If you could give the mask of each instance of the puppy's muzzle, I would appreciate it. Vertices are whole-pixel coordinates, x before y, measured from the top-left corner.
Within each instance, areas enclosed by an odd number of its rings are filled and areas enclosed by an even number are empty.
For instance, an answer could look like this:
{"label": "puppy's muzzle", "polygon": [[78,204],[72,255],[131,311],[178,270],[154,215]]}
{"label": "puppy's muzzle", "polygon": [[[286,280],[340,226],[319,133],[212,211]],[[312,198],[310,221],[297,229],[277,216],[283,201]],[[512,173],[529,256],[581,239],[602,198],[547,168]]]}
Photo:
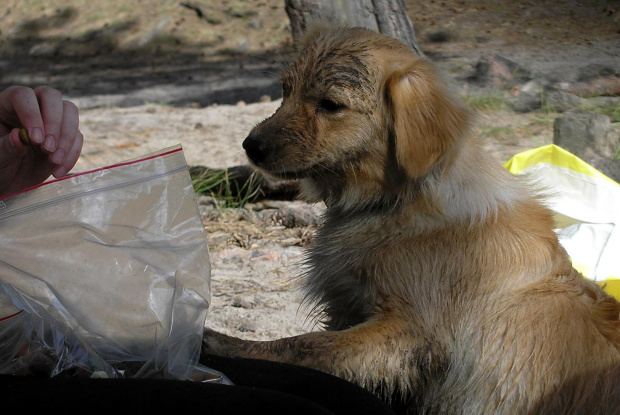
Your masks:
{"label": "puppy's muzzle", "polygon": [[265,160],[271,152],[271,147],[269,144],[269,142],[263,135],[252,132],[250,133],[243,142],[242,145],[249,159],[255,164],[259,164]]}

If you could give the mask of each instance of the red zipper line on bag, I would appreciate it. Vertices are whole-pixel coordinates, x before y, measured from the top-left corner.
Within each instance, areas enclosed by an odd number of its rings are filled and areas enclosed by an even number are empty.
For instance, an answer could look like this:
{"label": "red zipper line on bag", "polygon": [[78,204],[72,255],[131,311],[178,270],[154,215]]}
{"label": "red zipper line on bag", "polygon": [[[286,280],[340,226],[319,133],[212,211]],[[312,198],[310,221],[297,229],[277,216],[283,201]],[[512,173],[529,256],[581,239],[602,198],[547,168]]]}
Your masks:
{"label": "red zipper line on bag", "polygon": [[18,315],[24,311],[25,310],[21,310],[11,315],[5,316],[7,317],[0,318],[0,322],[11,319],[12,318]]}
{"label": "red zipper line on bag", "polygon": [[127,166],[161,157],[167,155],[182,151],[182,148],[178,148],[173,150],[143,158],[131,161],[119,163],[95,169],[83,172],[70,175],[56,179],[44,182],[26,189],[16,192],[0,197],[0,201],[4,199],[12,197],[22,193],[24,193],[40,187],[70,179],[76,177],[118,167]]}

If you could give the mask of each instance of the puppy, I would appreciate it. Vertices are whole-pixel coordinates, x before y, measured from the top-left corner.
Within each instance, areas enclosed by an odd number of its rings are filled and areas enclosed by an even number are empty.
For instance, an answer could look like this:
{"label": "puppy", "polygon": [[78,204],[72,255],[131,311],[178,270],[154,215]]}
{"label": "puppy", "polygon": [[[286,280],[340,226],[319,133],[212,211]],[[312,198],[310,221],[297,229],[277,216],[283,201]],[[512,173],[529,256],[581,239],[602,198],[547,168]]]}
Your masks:
{"label": "puppy", "polygon": [[296,364],[324,371],[356,383],[387,399],[399,395],[411,413],[517,414],[536,413],[617,413],[620,409],[620,304],[576,271],[555,235],[552,214],[520,178],[511,175],[485,152],[470,134],[470,112],[448,91],[431,63],[413,54],[397,40],[361,28],[341,28],[315,32],[308,37],[296,63],[282,74],[283,100],[280,109],[252,130],[243,145],[251,162],[262,171],[282,179],[299,179],[303,196],[310,201],[324,200],[328,209],[307,258],[306,290],[309,300],[316,303],[326,330],[267,342],[243,341],[206,329],[202,353],[255,358]]}

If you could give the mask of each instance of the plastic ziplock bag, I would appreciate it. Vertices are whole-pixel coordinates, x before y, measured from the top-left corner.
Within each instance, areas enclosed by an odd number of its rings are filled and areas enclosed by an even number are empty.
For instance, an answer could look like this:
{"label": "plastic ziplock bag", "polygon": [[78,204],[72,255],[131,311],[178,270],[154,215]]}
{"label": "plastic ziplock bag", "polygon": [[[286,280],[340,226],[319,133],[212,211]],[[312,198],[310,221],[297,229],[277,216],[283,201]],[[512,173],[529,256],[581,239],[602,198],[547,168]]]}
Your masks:
{"label": "plastic ziplock bag", "polygon": [[135,377],[158,376],[169,378],[203,380],[221,379],[218,372],[197,365],[206,314],[210,299],[210,265],[206,234],[199,214],[194,191],[181,146],[176,146],[139,159],[51,181],[22,192],[0,199],[0,373],[44,372],[49,376],[75,372],[112,377]]}
{"label": "plastic ziplock bag", "polygon": [[571,258],[574,267],[586,277],[601,284],[608,293],[620,300],[620,185],[574,155],[555,145],[548,145],[517,154],[506,163],[505,167],[514,174],[525,173],[547,190],[549,207],[554,211],[559,239]]}

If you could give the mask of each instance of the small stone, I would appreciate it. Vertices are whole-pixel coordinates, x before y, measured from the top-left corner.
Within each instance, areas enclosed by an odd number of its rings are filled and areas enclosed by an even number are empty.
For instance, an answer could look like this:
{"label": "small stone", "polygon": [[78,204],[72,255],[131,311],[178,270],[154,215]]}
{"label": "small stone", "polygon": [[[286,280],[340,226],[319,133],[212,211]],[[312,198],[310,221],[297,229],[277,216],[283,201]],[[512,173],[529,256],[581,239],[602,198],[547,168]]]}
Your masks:
{"label": "small stone", "polygon": [[259,211],[257,217],[270,226],[282,226],[289,228],[314,226],[319,225],[324,208],[324,204],[310,204],[299,201],[265,201],[264,205],[266,209]]}
{"label": "small stone", "polygon": [[205,195],[200,195],[198,198],[198,204],[201,205],[213,205],[215,204],[214,199],[213,197]]}
{"label": "small stone", "polygon": [[568,92],[562,91],[550,91],[545,97],[545,104],[549,110],[557,112],[563,112],[568,111],[572,109],[581,107],[585,101],[584,99]]}
{"label": "small stone", "polygon": [[247,322],[243,322],[243,324],[238,327],[238,330],[241,332],[248,332],[252,333],[256,332],[256,325],[250,322],[249,322],[245,321]]}
{"label": "small stone", "polygon": [[498,55],[481,57],[475,67],[475,73],[471,76],[467,78],[467,81],[480,87],[498,87],[510,89],[516,85],[522,84],[531,80],[532,76],[530,72],[515,62]]}
{"label": "small stone", "polygon": [[531,112],[537,110],[541,108],[541,100],[540,95],[527,93],[522,92],[517,95],[512,96],[508,101],[510,106],[512,110],[518,113],[526,113]]}
{"label": "small stone", "polygon": [[277,261],[281,259],[281,255],[279,251],[275,250],[254,250],[251,255],[251,261]]}
{"label": "small stone", "polygon": [[428,33],[426,37],[429,42],[436,43],[443,43],[455,40],[457,36],[450,32],[445,30],[440,30]]}
{"label": "small stone", "polygon": [[254,305],[253,301],[247,297],[236,296],[233,300],[232,302],[232,306],[235,307],[247,309],[251,309],[255,306]]}

